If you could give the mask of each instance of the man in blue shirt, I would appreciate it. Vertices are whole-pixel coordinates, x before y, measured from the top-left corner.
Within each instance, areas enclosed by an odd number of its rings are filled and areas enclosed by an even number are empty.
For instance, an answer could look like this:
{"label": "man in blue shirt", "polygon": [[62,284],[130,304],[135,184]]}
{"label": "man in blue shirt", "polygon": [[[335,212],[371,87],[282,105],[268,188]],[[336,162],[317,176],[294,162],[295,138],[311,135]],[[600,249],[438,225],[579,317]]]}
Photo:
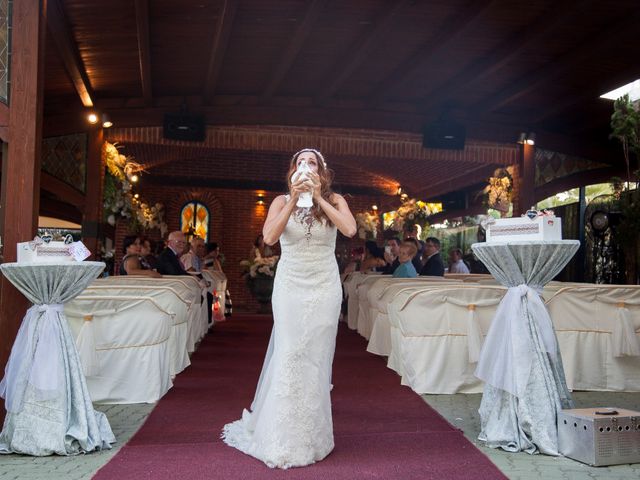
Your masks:
{"label": "man in blue shirt", "polygon": [[400,245],[398,258],[400,265],[395,270],[393,274],[393,278],[413,278],[417,277],[417,272],[412,262],[413,257],[417,254],[417,249],[414,243],[410,242],[404,242]]}

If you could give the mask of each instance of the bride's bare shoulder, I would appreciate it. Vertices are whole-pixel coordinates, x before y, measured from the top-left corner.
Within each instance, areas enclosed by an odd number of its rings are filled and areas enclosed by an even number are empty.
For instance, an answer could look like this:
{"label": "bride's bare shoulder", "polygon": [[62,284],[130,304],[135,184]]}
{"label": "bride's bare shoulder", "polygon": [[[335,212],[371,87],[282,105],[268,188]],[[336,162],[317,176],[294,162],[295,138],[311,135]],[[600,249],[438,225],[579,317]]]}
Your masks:
{"label": "bride's bare shoulder", "polygon": [[336,204],[339,202],[346,202],[346,201],[343,196],[337,193],[332,193],[331,197],[330,198],[331,203]]}
{"label": "bride's bare shoulder", "polygon": [[269,209],[270,213],[272,211],[280,211],[285,205],[288,201],[288,196],[286,195],[277,195],[271,203]]}

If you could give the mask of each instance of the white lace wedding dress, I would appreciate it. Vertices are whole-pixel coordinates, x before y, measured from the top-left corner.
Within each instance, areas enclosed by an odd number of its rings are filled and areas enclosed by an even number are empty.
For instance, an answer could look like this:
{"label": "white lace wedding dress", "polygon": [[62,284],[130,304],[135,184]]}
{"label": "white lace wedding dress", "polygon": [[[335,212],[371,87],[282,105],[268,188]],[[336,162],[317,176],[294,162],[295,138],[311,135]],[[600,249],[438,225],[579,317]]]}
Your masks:
{"label": "white lace wedding dress", "polygon": [[241,419],[224,426],[222,437],[226,443],[264,462],[270,467],[286,468],[309,465],[326,457],[334,447],[330,397],[331,371],[341,299],[341,288],[335,253],[336,227],[327,225],[313,218],[306,209],[298,209],[290,218],[280,240],[282,254],[276,274],[272,299],[274,324],[268,349],[254,399],[250,411],[244,410]]}

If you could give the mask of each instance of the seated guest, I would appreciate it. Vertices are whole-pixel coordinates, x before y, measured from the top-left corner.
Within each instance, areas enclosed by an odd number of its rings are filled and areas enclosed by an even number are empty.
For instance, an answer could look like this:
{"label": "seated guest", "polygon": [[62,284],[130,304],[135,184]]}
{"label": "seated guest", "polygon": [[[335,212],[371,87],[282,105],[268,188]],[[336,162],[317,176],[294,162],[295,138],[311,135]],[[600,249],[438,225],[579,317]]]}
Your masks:
{"label": "seated guest", "polygon": [[444,276],[444,264],[440,252],[440,241],[434,237],[428,237],[425,242],[424,253],[425,257],[425,261],[424,265],[420,271],[420,276]]}
{"label": "seated guest", "polygon": [[474,254],[470,251],[463,259],[469,266],[470,273],[481,274],[489,274],[490,272],[482,262],[476,258]]}
{"label": "seated guest", "polygon": [[[165,275],[189,275],[190,273],[186,271],[180,260],[185,248],[186,240],[184,233],[180,231],[175,231],[170,233],[167,242],[167,246],[158,257],[157,268],[159,272]],[[207,291],[207,297],[209,324],[212,324],[212,315],[213,295]],[[207,288],[208,284],[200,275],[196,275],[195,265],[189,265],[194,269],[191,271],[199,280],[202,288]],[[201,241],[203,240],[198,237],[195,237]],[[198,262],[197,267],[201,266]],[[197,270],[199,273],[201,270]]]}
{"label": "seated guest", "polygon": [[211,242],[206,245],[206,254],[204,258],[204,262],[205,268],[216,271],[222,271],[221,263],[219,258],[220,250],[219,245],[215,242]]}
{"label": "seated guest", "polygon": [[141,249],[140,254],[140,261],[143,267],[143,268],[151,270],[155,269],[156,261],[156,257],[153,253],[155,246],[153,241],[145,237],[140,237],[140,245]]}
{"label": "seated guest", "polygon": [[422,268],[421,254],[422,252],[421,244],[416,238],[412,237],[406,237],[404,241],[407,242],[411,242],[416,248],[416,253],[412,259],[412,263],[417,272],[420,272]]}
{"label": "seated guest", "polygon": [[398,259],[400,264],[393,273],[393,278],[415,278],[418,274],[412,262],[412,260],[416,253],[416,245],[412,242],[403,242],[399,247],[399,252]]}
{"label": "seated guest", "polygon": [[399,257],[398,259],[400,242],[398,238],[392,237],[387,240],[384,255],[384,257],[386,264],[383,270],[382,269],[383,274],[393,274],[396,269],[400,264]]}
{"label": "seated guest", "polygon": [[448,272],[451,273],[468,274],[470,273],[469,269],[463,260],[462,256],[463,256],[461,248],[452,248],[449,252],[449,268]]}
{"label": "seated guest", "polygon": [[356,248],[352,249],[349,262],[346,266],[343,272],[344,274],[348,274],[360,270],[360,266],[364,258],[364,250],[361,246]]}
{"label": "seated guest", "polygon": [[154,278],[161,278],[162,275],[153,270],[144,268],[140,261],[141,247],[139,239],[136,235],[124,237],[123,248],[124,256],[120,265],[119,270],[119,275],[142,275]]}
{"label": "seated guest", "polygon": [[365,272],[374,271],[378,268],[383,268],[386,264],[384,257],[383,250],[377,245],[375,241],[371,240],[365,242],[365,254],[364,259],[360,266],[360,271]]}
{"label": "seated guest", "polygon": [[186,240],[183,232],[179,231],[170,232],[167,242],[167,246],[160,254],[157,259],[157,271],[164,275],[188,275],[179,259],[183,252]]}
{"label": "seated guest", "polygon": [[180,261],[181,261],[185,270],[190,273],[196,272],[197,273],[201,272],[204,266],[205,246],[204,240],[199,237],[193,237],[190,243],[191,247],[188,252],[180,257]]}

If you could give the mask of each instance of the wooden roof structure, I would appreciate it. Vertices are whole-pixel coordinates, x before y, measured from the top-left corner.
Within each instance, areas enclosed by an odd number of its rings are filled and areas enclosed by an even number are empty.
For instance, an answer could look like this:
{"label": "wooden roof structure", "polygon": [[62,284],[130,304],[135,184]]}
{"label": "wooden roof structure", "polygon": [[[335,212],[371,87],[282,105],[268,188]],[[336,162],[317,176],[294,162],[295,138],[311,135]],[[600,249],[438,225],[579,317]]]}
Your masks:
{"label": "wooden roof structure", "polygon": [[[394,131],[420,134],[426,125],[444,118],[466,126],[467,138],[513,144],[520,132],[536,132],[539,146],[611,164],[621,163],[618,146],[608,139],[612,103],[598,96],[640,76],[640,68],[634,60],[639,44],[637,34],[640,12],[636,1],[533,1],[449,0],[445,2],[410,0],[113,0],[49,0],[44,107],[44,132],[83,122],[83,112],[92,107],[108,114],[118,127],[161,126],[164,113],[183,110],[204,115],[208,125],[280,125]],[[423,191],[463,174],[469,169],[448,169],[442,163],[428,167],[430,173],[411,171],[415,189]],[[396,175],[399,165],[370,158],[380,174]]]}

